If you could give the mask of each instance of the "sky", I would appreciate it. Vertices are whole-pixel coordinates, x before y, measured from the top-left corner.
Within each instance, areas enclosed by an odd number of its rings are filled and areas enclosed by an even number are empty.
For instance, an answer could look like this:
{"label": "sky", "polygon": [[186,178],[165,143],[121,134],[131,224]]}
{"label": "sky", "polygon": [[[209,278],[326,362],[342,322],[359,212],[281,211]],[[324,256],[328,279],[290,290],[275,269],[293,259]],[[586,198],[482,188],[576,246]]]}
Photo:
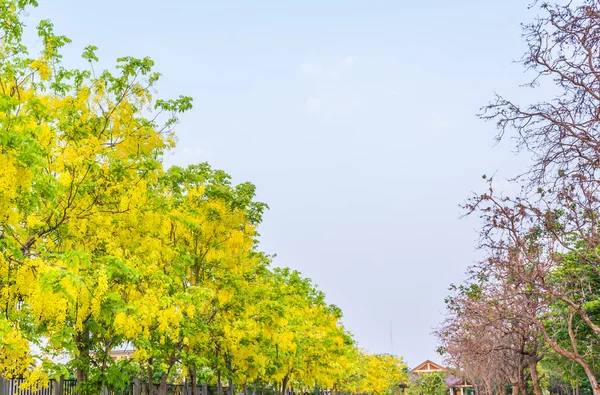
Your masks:
{"label": "sky", "polygon": [[[40,7],[29,12],[27,23],[33,28],[39,19],[51,18],[57,32],[74,40],[63,53],[66,64],[86,68],[79,56],[86,45],[99,46],[100,67],[112,67],[119,56],[151,57],[162,76],[157,97],[193,96],[194,109],[180,118],[178,147],[164,159],[167,165],[186,165],[205,161],[231,174],[235,183],[249,181],[257,186],[258,199],[270,205],[260,229],[262,251],[277,255],[274,265],[290,267],[313,279],[327,296],[327,301],[343,308],[344,323],[361,346],[371,352],[400,354],[412,368],[426,359],[442,361],[436,353],[437,342],[431,331],[444,318],[444,300],[450,284],[463,281],[465,269],[476,260],[477,220],[461,218],[460,204],[475,191],[484,191],[483,174],[495,174],[500,187],[511,188],[505,180],[526,168],[528,159],[514,154],[510,142],[494,145],[495,125],[478,120],[475,113],[498,93],[525,103],[538,93],[518,86],[528,80],[521,67],[513,62],[525,52],[519,23],[531,21],[534,13],[523,0],[390,1],[316,0],[291,1],[121,0],[40,0]],[[34,50],[41,48],[40,41],[28,36]]]}

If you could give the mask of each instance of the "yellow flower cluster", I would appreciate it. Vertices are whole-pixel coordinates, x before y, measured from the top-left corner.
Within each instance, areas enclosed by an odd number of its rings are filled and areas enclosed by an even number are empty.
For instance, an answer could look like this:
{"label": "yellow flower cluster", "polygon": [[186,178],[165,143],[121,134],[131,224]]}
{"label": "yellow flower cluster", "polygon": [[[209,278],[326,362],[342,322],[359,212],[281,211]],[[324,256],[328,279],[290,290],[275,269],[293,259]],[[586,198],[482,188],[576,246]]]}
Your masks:
{"label": "yellow flower cluster", "polygon": [[46,58],[41,58],[36,60],[31,63],[30,68],[36,70],[39,74],[40,78],[45,81],[49,80],[52,75],[52,70],[49,64],[49,60]]}

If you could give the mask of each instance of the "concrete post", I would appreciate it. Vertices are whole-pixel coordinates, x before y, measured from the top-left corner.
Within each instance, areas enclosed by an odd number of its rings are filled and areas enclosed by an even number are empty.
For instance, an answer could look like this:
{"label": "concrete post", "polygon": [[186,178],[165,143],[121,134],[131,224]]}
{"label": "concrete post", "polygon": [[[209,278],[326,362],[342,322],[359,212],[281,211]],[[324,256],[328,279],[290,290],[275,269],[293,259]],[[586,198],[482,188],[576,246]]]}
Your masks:
{"label": "concrete post", "polygon": [[4,379],[5,378],[0,377],[0,395],[9,395],[8,387],[9,385],[9,381]]}
{"label": "concrete post", "polygon": [[64,376],[61,376],[57,379],[56,379],[54,383],[55,385],[53,389],[53,395],[62,395],[64,391]]}

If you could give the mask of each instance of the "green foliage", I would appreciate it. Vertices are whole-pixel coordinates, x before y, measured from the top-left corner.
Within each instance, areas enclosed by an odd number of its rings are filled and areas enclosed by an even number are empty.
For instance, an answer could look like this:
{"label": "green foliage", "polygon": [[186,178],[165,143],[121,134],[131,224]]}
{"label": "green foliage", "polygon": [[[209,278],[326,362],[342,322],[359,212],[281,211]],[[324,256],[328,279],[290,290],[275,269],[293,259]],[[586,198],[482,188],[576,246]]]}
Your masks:
{"label": "green foliage", "polygon": [[[148,381],[147,393],[158,380],[163,394],[166,381],[230,379],[237,385],[254,384],[284,389],[288,386],[358,389],[362,392],[383,393],[405,376],[403,361],[392,356],[374,356],[361,351],[341,323],[341,309],[326,303],[324,294],[308,279],[289,269],[269,269],[271,257],[260,251],[257,229],[268,206],[256,200],[256,188],[252,183],[233,184],[228,174],[205,163],[165,169],[161,158],[176,145],[175,126],[181,113],[192,109],[192,98],[154,99],[154,88],[160,76],[150,58],[117,58],[116,71],[95,71],[92,65],[98,61],[95,45],[86,47],[81,56],[89,62],[89,70],[67,69],[61,62],[61,49],[71,41],[55,32],[51,21],[40,21],[37,31],[44,48],[32,59],[21,42],[24,25],[21,18],[25,7],[37,5],[34,0],[0,0],[0,225],[0,374],[6,377],[25,376],[25,386],[45,385],[49,378],[73,371],[81,394],[98,394],[104,388],[121,392],[135,376]],[[136,348],[132,360],[113,361],[111,351],[125,344]]]}
{"label": "green foliage", "polygon": [[444,380],[445,380],[446,374],[442,372],[432,372],[430,373],[422,374],[417,377],[409,386],[407,390],[409,395],[446,395],[446,388]]}

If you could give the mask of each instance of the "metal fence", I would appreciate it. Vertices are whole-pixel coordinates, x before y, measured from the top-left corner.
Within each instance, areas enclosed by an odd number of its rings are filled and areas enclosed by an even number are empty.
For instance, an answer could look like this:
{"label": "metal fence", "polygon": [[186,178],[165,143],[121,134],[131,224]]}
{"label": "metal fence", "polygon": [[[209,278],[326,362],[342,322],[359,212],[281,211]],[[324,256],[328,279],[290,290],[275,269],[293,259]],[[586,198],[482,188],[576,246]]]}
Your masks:
{"label": "metal fence", "polygon": [[[77,395],[77,380],[73,379],[68,379],[50,380],[47,387],[34,389],[21,389],[24,379],[14,379],[8,380],[0,377],[0,395]],[[148,384],[138,379],[134,379],[124,390],[116,390],[104,389],[97,395],[140,395],[148,393]],[[166,395],[193,395],[192,386],[183,384],[166,384]],[[196,395],[218,395],[218,389],[216,385],[200,384],[196,386]],[[288,388],[285,395],[336,395],[332,391],[319,389],[315,388],[315,390],[306,392],[297,392],[290,388]],[[279,395],[279,391],[272,388],[262,388],[255,394],[260,395]],[[155,383],[153,389],[152,395],[159,395],[160,383]],[[222,395],[230,395],[230,388],[223,385],[222,390]]]}
{"label": "metal fence", "polygon": [[66,380],[62,380],[62,388],[59,388],[59,390],[60,394],[52,394],[55,395],[76,395],[76,390],[77,380],[73,379],[64,379]]}
{"label": "metal fence", "polygon": [[[166,395],[192,395],[193,391],[191,385],[176,384],[166,384]],[[210,392],[211,387],[207,385],[196,385],[196,395],[212,395],[211,390]],[[153,395],[158,395],[159,388],[160,384],[155,382],[153,391]],[[123,395],[136,395],[132,387],[132,392]],[[148,389],[147,383],[143,388]],[[205,388],[203,391],[203,387]]]}
{"label": "metal fence", "polygon": [[[188,385],[171,384],[167,384],[166,389],[166,395],[192,395],[192,387]],[[196,386],[198,395],[202,394],[202,386]],[[159,384],[155,384],[154,389],[154,394],[158,395],[158,390]]]}
{"label": "metal fence", "polygon": [[[35,389],[20,389],[24,379],[14,379],[8,380],[0,377],[0,395],[77,395],[77,381],[73,379],[50,380],[48,387]],[[100,395],[140,395],[142,386],[147,390],[148,386],[143,384],[139,381],[132,383],[123,390],[112,390],[104,389]],[[189,385],[175,384],[167,384],[166,389],[166,395],[192,395],[192,387]],[[213,391],[210,391],[211,388],[207,385],[196,385],[197,395],[212,395]],[[153,395],[158,395],[159,389],[159,383],[155,383],[154,388]]]}

